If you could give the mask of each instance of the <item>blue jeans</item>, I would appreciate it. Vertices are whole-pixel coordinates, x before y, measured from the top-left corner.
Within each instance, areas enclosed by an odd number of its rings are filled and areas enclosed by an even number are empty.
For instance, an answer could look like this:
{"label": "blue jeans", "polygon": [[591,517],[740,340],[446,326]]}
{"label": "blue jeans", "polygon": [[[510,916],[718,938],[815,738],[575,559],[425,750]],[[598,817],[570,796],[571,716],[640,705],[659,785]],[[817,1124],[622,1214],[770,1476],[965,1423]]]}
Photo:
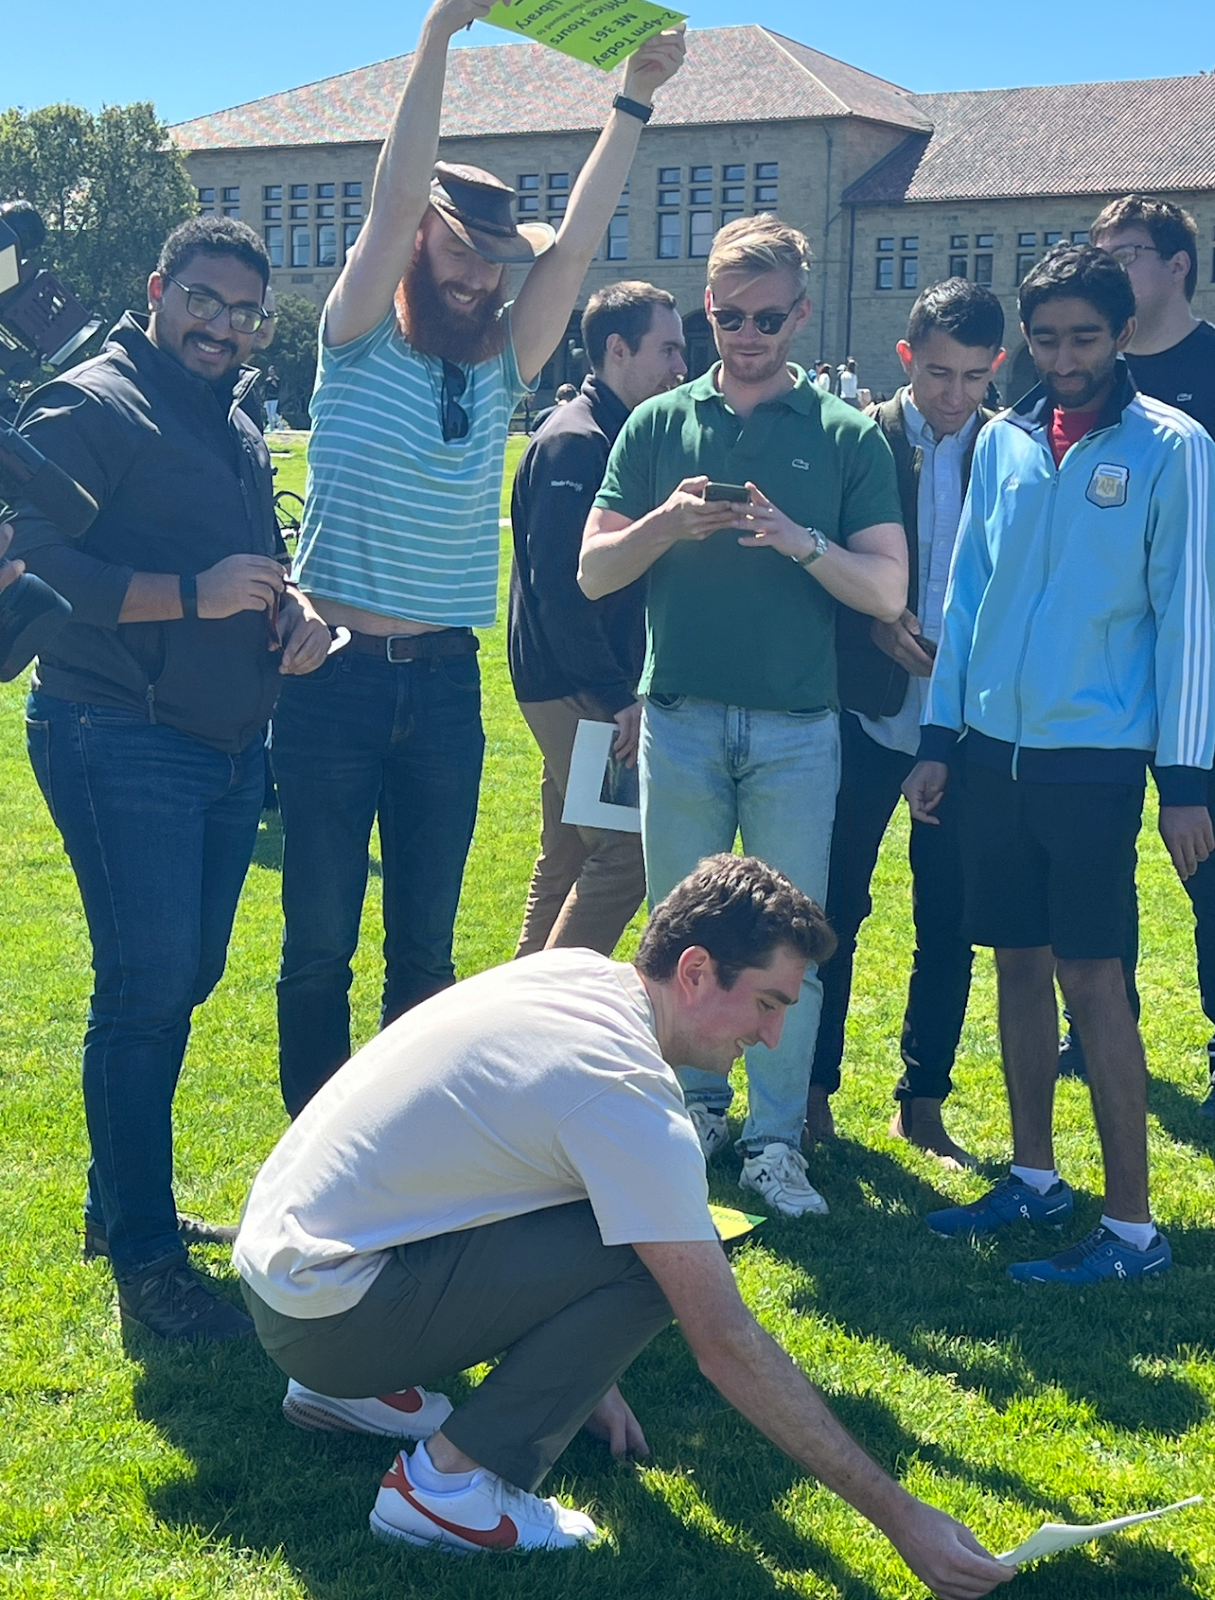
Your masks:
{"label": "blue jeans", "polygon": [[75,872],[91,937],[95,978],[84,1041],[83,1088],[91,1152],[85,1218],[106,1230],[115,1275],[124,1279],[181,1251],[172,1186],[172,1102],[190,1030],[191,1014],[222,976],[235,909],[253,851],[264,790],[263,747],[259,737],[238,755],[227,755],[138,713],[61,700],[35,691],[28,700],[27,735],[30,761]]}
{"label": "blue jeans", "polygon": [[369,868],[369,840],[378,811],[381,850],[385,972],[380,1022],[382,1026],[455,981],[451,945],[464,868],[474,829],[484,746],[477,660],[473,654],[396,663],[346,651],[332,657],[312,675],[288,679],[274,714],[271,748],[284,832],[283,889],[285,932],[278,992],[280,1075],[285,1105],[293,1117],[351,1053],[349,991]]}
{"label": "blue jeans", "polygon": [[[648,698],[643,714],[639,756],[643,844],[651,905],[663,897],[707,855],[732,850],[737,832],[746,851],[786,874],[797,887],[822,905],[826,898],[831,837],[839,775],[839,718],[826,711],[792,712],[759,711],[686,697]],[[799,1146],[822,1000],[822,986],[814,965],[808,966],[797,1005],[788,1010],[777,1049],[756,1045],[745,1052],[750,1108],[738,1148],[751,1154],[774,1141]],[[724,1113],[733,1096],[727,1080],[711,1072],[682,1067],[678,1073],[687,1100]]]}

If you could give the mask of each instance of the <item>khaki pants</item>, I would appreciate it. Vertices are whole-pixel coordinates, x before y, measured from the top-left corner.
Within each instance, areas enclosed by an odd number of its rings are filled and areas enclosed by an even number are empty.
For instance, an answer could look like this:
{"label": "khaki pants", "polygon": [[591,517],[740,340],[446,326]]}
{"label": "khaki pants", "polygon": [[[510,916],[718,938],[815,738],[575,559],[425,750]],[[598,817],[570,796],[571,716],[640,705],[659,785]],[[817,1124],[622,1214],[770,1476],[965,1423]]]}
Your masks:
{"label": "khaki pants", "polygon": [[502,1358],[443,1425],[444,1436],[473,1459],[524,1490],[534,1490],[600,1400],[645,1346],[673,1319],[669,1303],[630,1245],[604,1247],[589,1201],[580,1201],[397,1247],[362,1300],[347,1312],[317,1319],[291,1318],[269,1308],[246,1283],[242,1289],[264,1349],[287,1375],[322,1394],[358,1398],[436,1382],[476,1364]]}
{"label": "khaki pants", "polygon": [[541,851],[533,871],[516,958],[547,948],[586,947],[611,957],[623,931],[645,897],[645,877],[640,834],[577,827],[561,822],[574,737],[579,719],[606,720],[601,712],[573,696],[558,700],[523,703],[519,707],[543,755]]}

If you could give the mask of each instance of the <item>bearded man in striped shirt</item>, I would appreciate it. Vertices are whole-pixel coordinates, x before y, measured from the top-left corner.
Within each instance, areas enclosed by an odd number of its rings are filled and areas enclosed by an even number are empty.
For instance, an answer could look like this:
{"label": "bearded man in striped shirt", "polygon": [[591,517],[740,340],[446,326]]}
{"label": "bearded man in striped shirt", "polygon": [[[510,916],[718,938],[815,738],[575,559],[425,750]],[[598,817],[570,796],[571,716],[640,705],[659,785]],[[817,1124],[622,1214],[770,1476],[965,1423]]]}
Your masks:
{"label": "bearded man in striped shirt", "polygon": [[[306,508],[295,577],[329,624],[350,629],[351,643],[314,674],[313,692],[282,701],[274,722],[273,751],[284,830],[283,896],[286,926],[278,995],[281,1083],[292,1116],[351,1054],[348,994],[367,878],[370,831],[378,813],[383,881],[385,978],[380,1026],[454,982],[452,931],[476,813],[484,743],[474,627],[491,625],[495,615],[503,454],[510,415],[562,339],[587,269],[618,202],[655,91],[677,70],[684,56],[682,29],[658,35],[631,57],[604,131],[578,177],[559,233],[544,224],[515,224],[512,190],[486,171],[436,162],[448,43],[457,31],[489,12],[491,0],[436,0],[428,14],[377,170],[368,217],[323,311]],[[506,304],[506,272],[511,263],[531,268],[514,302]]]}

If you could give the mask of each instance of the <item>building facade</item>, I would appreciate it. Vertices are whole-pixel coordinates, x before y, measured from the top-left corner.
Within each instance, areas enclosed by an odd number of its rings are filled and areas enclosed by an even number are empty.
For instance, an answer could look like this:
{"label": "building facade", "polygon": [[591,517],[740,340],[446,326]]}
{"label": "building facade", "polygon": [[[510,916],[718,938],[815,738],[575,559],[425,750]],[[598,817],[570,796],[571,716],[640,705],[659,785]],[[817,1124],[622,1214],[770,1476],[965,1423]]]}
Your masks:
{"label": "building facade", "polygon": [[[902,377],[894,348],[921,287],[956,273],[991,285],[1010,320],[1002,388],[1009,399],[1029,388],[1034,376],[1015,321],[1016,286],[1033,260],[1059,239],[1081,239],[1106,199],[1135,190],[1166,195],[1192,210],[1200,230],[1197,314],[1215,318],[1215,77],[1205,77],[918,96],[756,25],[690,32],[687,66],[661,94],[630,174],[630,183],[586,280],[580,304],[598,287],[622,277],[646,279],[672,291],[684,317],[692,373],[706,369],[713,349],[703,308],[704,261],[716,228],[738,215],[772,210],[807,233],[816,256],[810,289],[815,311],[793,354],[802,364],[856,356],[862,382],[876,393],[891,393]],[[261,231],[271,253],[274,288],[323,302],[364,217],[379,147],[410,64],[402,57],[177,126],[172,135],[185,152],[202,208],[239,216]],[[609,111],[614,80],[532,44],[460,48],[451,53],[440,145],[441,158],[484,166],[515,188],[519,219],[545,218],[558,226],[573,184]],[[583,371],[575,319],[542,380],[542,394]]]}

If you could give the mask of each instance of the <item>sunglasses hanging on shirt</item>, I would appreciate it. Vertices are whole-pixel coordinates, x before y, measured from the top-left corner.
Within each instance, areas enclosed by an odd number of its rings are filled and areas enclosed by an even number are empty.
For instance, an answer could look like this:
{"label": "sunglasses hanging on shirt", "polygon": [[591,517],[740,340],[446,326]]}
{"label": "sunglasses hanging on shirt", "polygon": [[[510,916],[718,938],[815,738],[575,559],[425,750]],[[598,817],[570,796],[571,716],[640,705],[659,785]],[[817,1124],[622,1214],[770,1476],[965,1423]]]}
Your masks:
{"label": "sunglasses hanging on shirt", "polygon": [[470,427],[470,417],[459,401],[467,387],[467,376],[459,365],[443,357],[442,361],[443,375],[440,396],[440,422],[444,442],[460,441],[467,437]]}

